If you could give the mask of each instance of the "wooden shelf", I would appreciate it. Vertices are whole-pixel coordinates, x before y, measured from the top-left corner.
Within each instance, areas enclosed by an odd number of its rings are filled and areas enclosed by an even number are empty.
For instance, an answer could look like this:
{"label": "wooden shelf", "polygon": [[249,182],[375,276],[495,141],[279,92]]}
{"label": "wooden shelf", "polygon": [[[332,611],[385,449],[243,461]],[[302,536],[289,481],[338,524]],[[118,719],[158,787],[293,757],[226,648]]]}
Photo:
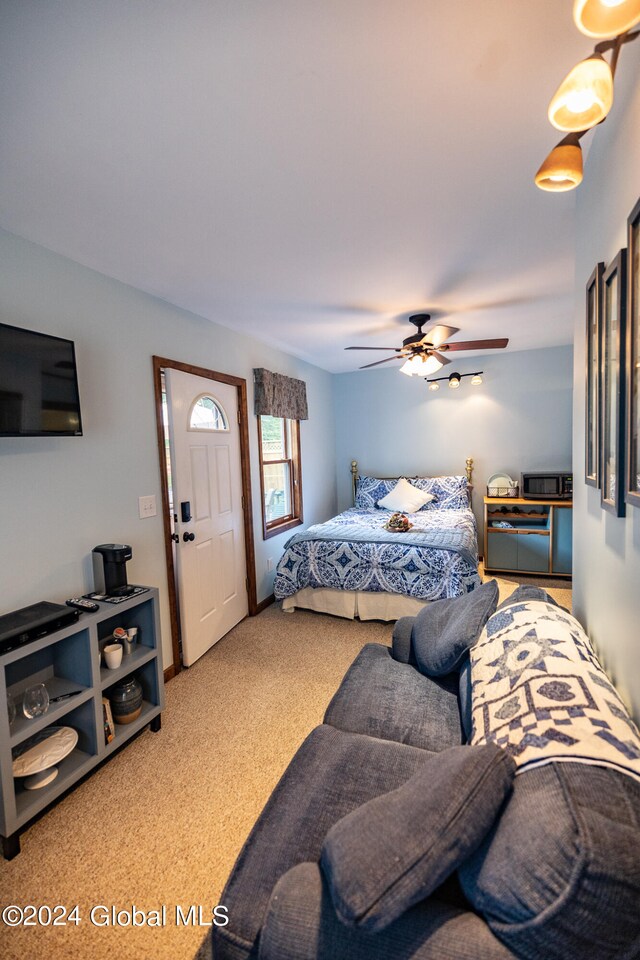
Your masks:
{"label": "wooden shelf", "polygon": [[501,513],[497,511],[490,511],[487,516],[488,520],[494,521],[515,520],[522,522],[529,522],[548,521],[549,517],[549,513],[527,513],[523,512],[513,513]]}
{"label": "wooden shelf", "polygon": [[540,536],[550,536],[551,531],[548,529],[543,529],[532,527],[513,527],[509,528],[497,527],[487,527],[487,533],[507,534],[533,535]]}

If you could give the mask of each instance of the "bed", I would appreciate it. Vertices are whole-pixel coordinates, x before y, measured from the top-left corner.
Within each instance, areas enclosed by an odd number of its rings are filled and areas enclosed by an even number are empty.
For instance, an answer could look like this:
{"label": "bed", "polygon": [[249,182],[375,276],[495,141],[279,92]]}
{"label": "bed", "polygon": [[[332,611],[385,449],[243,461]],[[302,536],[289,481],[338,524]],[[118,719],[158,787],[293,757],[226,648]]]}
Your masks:
{"label": "bed", "polygon": [[408,479],[358,475],[357,461],[351,463],[354,505],[337,516],[293,535],[287,542],[276,571],[274,594],[286,613],[302,608],[349,618],[395,620],[401,616],[414,615],[427,602],[461,595],[479,586],[476,522],[470,506],[473,461],[468,457],[464,475],[428,478],[412,477],[408,481],[412,487],[430,496],[430,500],[414,512],[403,511],[411,523],[411,530],[404,532],[389,532],[385,526],[393,511],[379,504]]}

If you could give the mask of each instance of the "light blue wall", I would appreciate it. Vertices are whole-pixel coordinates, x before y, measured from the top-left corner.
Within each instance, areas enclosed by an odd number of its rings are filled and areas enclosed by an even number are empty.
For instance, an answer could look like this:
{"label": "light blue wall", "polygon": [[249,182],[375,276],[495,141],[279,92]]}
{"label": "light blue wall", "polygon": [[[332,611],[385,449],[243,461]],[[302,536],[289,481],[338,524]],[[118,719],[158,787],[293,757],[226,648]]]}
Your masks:
{"label": "light blue wall", "polygon": [[337,375],[335,393],[337,434],[338,500],[341,510],[350,503],[350,461],[356,458],[361,472],[381,475],[414,474],[429,475],[463,473],[466,457],[474,457],[474,509],[480,521],[487,477],[501,470],[516,478],[522,470],[571,469],[572,393],[572,346],[550,349],[498,354],[455,362],[459,373],[483,369],[483,384],[475,388],[466,377],[455,392],[443,383],[439,391],[430,393],[423,379],[402,376],[397,369],[371,370]]}
{"label": "light blue wall", "polygon": [[0,438],[0,503],[3,511],[0,545],[0,614],[45,599],[56,601],[94,589],[89,559],[93,545],[104,542],[127,542],[133,546],[133,558],[128,565],[129,581],[159,585],[165,665],[171,662],[171,651],[162,518],[138,519],[138,496],[154,493],[161,504],[160,474],[156,432],[151,358],[154,354],[246,378],[248,388],[258,601],[270,595],[274,573],[267,573],[267,559],[278,560],[287,534],[262,541],[257,441],[253,404],[252,368],[260,366],[307,381],[310,418],[301,428],[305,522],[324,520],[336,510],[332,375],[284,353],[117,282],[19,238],[0,232],[0,321],[73,339],[76,343],[84,434],[81,438]]}
{"label": "light blue wall", "polygon": [[640,509],[628,505],[626,518],[615,518],[600,508],[600,491],[584,485],[584,391],[585,349],[584,288],[597,261],[610,262],[626,243],[626,218],[640,196],[640,60],[637,49],[622,47],[615,83],[615,104],[607,120],[590,135],[592,141],[585,163],[584,181],[575,193],[577,202],[574,433],[574,469],[576,478],[574,500],[574,610],[594,641],[605,664],[636,718],[640,718],[640,643],[638,637],[640,618]]}

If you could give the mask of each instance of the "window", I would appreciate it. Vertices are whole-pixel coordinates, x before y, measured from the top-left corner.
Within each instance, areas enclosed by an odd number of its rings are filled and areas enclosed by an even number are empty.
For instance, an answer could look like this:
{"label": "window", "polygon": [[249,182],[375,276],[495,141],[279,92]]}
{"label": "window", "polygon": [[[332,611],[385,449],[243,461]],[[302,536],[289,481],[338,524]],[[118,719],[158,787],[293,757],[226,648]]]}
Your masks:
{"label": "window", "polygon": [[266,539],[302,523],[301,461],[300,456],[300,434],[299,421],[269,416],[258,416],[264,538]]}
{"label": "window", "polygon": [[189,417],[189,430],[228,431],[228,420],[222,407],[215,399],[207,395],[202,395],[192,405]]}

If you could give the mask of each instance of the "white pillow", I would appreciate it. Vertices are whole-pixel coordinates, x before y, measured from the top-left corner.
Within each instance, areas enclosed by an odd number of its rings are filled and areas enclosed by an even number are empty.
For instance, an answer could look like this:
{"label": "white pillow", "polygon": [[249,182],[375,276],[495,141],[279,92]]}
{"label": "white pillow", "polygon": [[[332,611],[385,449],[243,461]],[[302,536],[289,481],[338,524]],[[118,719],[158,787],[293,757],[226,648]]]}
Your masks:
{"label": "white pillow", "polygon": [[413,513],[418,511],[427,503],[435,499],[434,495],[420,490],[415,487],[404,478],[400,478],[395,487],[384,497],[378,501],[378,506],[389,510],[398,511],[405,513]]}

